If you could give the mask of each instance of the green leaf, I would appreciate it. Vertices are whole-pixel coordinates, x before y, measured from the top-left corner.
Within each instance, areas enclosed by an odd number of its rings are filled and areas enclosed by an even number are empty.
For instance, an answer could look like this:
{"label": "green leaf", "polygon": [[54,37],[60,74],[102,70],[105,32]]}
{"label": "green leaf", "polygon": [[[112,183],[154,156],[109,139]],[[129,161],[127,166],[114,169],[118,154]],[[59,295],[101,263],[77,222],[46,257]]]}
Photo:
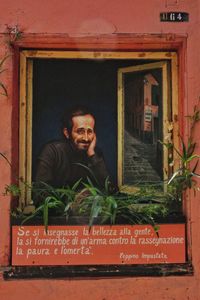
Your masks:
{"label": "green leaf", "polygon": [[168,149],[170,149],[174,147],[172,143],[166,143],[160,140],[157,141]]}
{"label": "green leaf", "polygon": [[105,190],[108,195],[110,192],[110,180],[108,175],[105,180]]}
{"label": "green leaf", "polygon": [[71,209],[72,203],[71,201],[70,203],[68,203],[65,207],[64,211],[67,215],[67,212]]}
{"label": "green leaf", "polygon": [[83,185],[88,189],[93,196],[95,196],[102,193],[101,192],[98,188],[97,188],[92,185],[92,186],[89,184],[84,183]]}
{"label": "green leaf", "polygon": [[192,176],[199,178],[200,178],[200,174],[197,174],[192,172],[192,174],[191,172]]}
{"label": "green leaf", "polygon": [[182,157],[185,161],[187,158],[187,152],[185,144],[182,137],[180,136],[182,147],[183,154]]}
{"label": "green leaf", "polygon": [[5,190],[4,196],[5,195],[9,194],[8,193],[12,195],[14,197],[20,196],[21,192],[21,191],[18,185],[14,184],[10,184],[12,185],[6,185]]}
{"label": "green leaf", "polygon": [[169,185],[173,180],[173,179],[181,173],[182,169],[178,169],[172,176],[168,182],[167,184]]}
{"label": "green leaf", "polygon": [[194,172],[196,171],[199,161],[198,159],[192,171],[192,173],[196,173]]}
{"label": "green leaf", "polygon": [[48,203],[51,198],[49,197],[48,196],[45,200],[44,204],[43,213],[43,220],[45,228],[45,232],[47,232],[48,226]]}
{"label": "green leaf", "polygon": [[188,148],[187,153],[188,151],[188,156],[191,156],[193,153],[195,149],[196,145],[196,143],[192,143],[191,139],[189,139]]}
{"label": "green leaf", "polygon": [[94,185],[88,176],[87,179],[87,180],[90,187],[94,188]]}
{"label": "green leaf", "polygon": [[98,186],[99,184],[99,183],[93,171],[87,166],[81,163],[75,163],[75,164],[80,166],[84,168],[90,173],[97,184]]}
{"label": "green leaf", "polygon": [[194,159],[196,158],[200,158],[200,156],[195,154],[193,155],[191,155],[187,160],[187,162],[189,162]]}
{"label": "green leaf", "polygon": [[25,218],[21,223],[21,225],[22,225],[28,221],[29,220],[33,218],[39,214],[41,212],[42,212],[44,205],[43,204],[37,208],[33,213]]}
{"label": "green leaf", "polygon": [[180,152],[178,151],[176,147],[173,147],[173,148],[180,158],[182,158],[182,156]]}
{"label": "green leaf", "polygon": [[94,218],[96,218],[99,214],[101,211],[100,201],[102,200],[102,196],[96,195],[94,198],[94,200],[92,204],[89,220],[89,228],[90,226],[90,229],[93,224]]}
{"label": "green leaf", "polygon": [[81,178],[72,186],[72,190],[75,191],[78,187],[80,183],[82,180],[82,178]]}

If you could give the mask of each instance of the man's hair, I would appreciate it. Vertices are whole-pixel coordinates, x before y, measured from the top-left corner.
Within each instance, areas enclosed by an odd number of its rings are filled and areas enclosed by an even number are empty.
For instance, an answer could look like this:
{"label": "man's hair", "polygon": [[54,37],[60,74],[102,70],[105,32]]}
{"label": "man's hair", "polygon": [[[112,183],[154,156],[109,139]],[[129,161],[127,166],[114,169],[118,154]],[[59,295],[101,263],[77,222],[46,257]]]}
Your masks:
{"label": "man's hair", "polygon": [[63,115],[61,121],[61,129],[64,130],[62,129],[66,127],[70,134],[71,133],[73,125],[73,123],[72,118],[78,116],[90,115],[95,119],[94,115],[89,108],[85,107],[87,106],[78,105],[66,110]]}

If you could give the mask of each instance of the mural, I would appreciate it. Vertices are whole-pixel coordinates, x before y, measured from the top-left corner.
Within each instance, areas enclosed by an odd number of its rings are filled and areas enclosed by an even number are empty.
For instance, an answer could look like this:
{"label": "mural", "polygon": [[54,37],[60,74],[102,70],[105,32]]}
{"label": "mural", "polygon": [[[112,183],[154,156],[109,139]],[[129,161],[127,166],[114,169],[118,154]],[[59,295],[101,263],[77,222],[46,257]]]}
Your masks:
{"label": "mural", "polygon": [[162,181],[162,146],[159,142],[162,138],[162,81],[161,72],[152,70],[147,73],[144,72],[127,74],[124,79],[125,90],[124,97],[125,102],[124,147],[124,184],[132,184],[141,182],[147,182]]}
{"label": "mural", "polygon": [[170,82],[169,69],[166,61],[149,63],[121,68],[118,71],[118,162],[118,178],[119,186],[126,188],[133,187],[137,185],[148,184],[156,184],[160,185],[168,176],[168,155],[166,149],[163,148],[162,142],[168,131],[167,125],[171,117],[171,107]]}

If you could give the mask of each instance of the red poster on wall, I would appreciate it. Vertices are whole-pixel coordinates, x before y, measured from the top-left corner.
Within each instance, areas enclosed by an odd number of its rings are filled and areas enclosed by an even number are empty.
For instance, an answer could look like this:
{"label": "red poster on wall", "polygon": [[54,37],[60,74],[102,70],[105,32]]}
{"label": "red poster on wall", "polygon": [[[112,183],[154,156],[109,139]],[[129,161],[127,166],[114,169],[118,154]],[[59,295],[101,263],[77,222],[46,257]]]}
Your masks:
{"label": "red poster on wall", "polygon": [[159,226],[159,230],[157,234],[151,225],[127,225],[105,226],[93,226],[90,228],[87,226],[49,226],[46,232],[44,226],[12,226],[12,265],[19,266],[30,265],[99,265],[106,264],[111,265],[115,264],[119,265],[124,264],[147,264],[170,263],[181,263],[185,262],[185,224],[164,224]]}

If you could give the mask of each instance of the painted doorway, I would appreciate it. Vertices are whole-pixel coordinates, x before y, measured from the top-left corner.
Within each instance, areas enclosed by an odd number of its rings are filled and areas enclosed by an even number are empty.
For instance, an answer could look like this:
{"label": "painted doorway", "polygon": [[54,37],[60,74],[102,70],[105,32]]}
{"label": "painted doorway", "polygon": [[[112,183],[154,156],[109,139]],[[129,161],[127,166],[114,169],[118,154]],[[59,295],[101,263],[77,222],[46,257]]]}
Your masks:
{"label": "painted doorway", "polygon": [[122,144],[121,157],[117,160],[123,163],[118,166],[122,181],[120,185],[128,185],[126,186],[145,184],[151,184],[155,182],[162,182],[168,175],[163,171],[167,169],[166,150],[161,143],[168,132],[167,122],[172,119],[170,105],[171,101],[170,84],[169,68],[166,61],[144,64],[118,69],[118,99],[119,128],[122,138],[121,146]]}

